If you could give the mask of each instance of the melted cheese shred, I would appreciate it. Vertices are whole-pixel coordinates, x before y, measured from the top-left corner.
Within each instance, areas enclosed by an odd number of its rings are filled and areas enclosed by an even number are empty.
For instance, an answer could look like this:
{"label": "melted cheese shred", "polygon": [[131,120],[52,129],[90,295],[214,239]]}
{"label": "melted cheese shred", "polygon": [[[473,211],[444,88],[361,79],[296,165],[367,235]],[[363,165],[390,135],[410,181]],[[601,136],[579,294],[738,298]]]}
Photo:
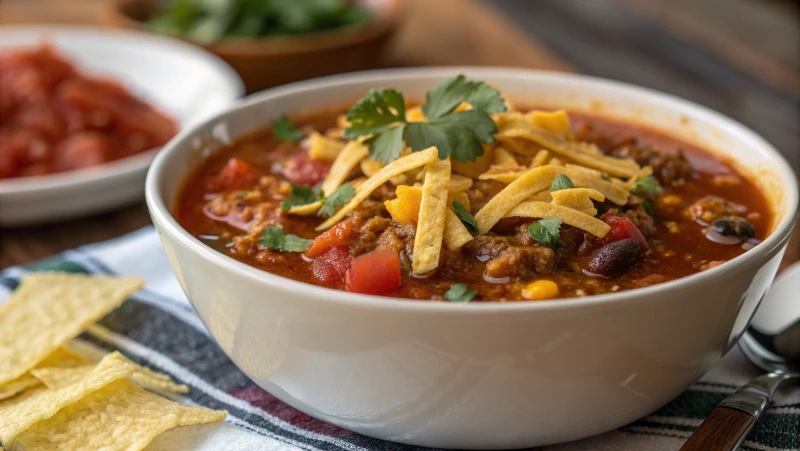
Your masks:
{"label": "melted cheese shred", "polygon": [[442,244],[444,237],[445,225],[448,207],[448,195],[451,172],[451,164],[449,159],[441,160],[436,159],[426,165],[426,172],[422,190],[422,196],[420,204],[419,219],[416,230],[412,261],[412,269],[415,274],[425,274],[435,269],[438,265]]}
{"label": "melted cheese shred", "polygon": [[318,231],[323,231],[328,229],[337,223],[353,210],[376,189],[393,177],[411,169],[417,168],[438,160],[438,151],[436,147],[429,148],[400,158],[385,166],[372,176],[359,185],[356,189],[356,193],[350,200],[350,201],[314,230]]}

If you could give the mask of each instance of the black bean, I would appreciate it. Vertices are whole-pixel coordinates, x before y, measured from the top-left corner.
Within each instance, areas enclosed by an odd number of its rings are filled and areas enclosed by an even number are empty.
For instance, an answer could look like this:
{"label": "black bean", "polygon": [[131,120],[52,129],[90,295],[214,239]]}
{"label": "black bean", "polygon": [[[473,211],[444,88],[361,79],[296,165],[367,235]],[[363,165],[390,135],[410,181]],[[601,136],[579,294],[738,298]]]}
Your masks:
{"label": "black bean", "polygon": [[629,238],[608,244],[598,249],[593,253],[592,258],[588,266],[588,272],[606,277],[613,277],[624,273],[641,262],[646,254],[647,250],[643,244],[637,240]]}
{"label": "black bean", "polygon": [[756,233],[755,227],[743,218],[736,216],[724,216],[714,220],[711,224],[711,228],[716,232],[722,235],[730,236],[734,236],[743,240],[754,237]]}

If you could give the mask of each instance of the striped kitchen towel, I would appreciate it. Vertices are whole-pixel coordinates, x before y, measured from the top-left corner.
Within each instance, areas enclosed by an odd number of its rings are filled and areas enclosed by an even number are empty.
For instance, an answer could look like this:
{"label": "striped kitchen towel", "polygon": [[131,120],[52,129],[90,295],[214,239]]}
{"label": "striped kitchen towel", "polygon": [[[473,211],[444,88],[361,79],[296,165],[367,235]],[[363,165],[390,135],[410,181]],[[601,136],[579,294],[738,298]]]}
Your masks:
{"label": "striped kitchen towel", "polygon": [[[82,335],[77,343],[88,352],[119,350],[136,362],[172,376],[176,380],[191,387],[191,392],[179,400],[187,404],[228,410],[227,424],[180,427],[163,434],[149,446],[147,450],[328,450],[332,451],[393,450],[410,450],[420,448],[391,443],[360,435],[310,417],[286,405],[256,385],[234,365],[211,338],[181,290],[170,268],[154,229],[148,227],[123,238],[66,252],[56,257],[25,267],[14,267],[0,273],[0,304],[18,284],[20,277],[29,271],[54,270],[140,277],[147,281],[146,287],[101,321],[100,327]],[[581,441],[539,448],[544,451],[621,450],[677,450],[715,405],[738,386],[757,375],[759,371],[745,360],[738,348],[734,349],[701,380],[676,399],[653,414],[615,431]],[[751,432],[743,447],[749,450],[800,450],[800,389],[794,384],[778,394],[776,403]]]}

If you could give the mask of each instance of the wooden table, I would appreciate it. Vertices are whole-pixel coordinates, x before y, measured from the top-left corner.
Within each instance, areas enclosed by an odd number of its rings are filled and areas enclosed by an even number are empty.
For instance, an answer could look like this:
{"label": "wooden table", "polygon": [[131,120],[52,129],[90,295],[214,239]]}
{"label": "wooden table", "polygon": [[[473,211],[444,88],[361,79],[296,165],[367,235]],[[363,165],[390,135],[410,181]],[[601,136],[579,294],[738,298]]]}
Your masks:
{"label": "wooden table", "polygon": [[[456,65],[495,65],[583,72],[622,80],[671,92],[719,110],[754,128],[784,152],[797,172],[800,168],[800,120],[797,106],[800,102],[800,34],[796,2],[785,0],[673,0],[666,2],[659,0],[402,0],[407,6],[406,23],[382,62],[383,66]],[[120,236],[151,223],[143,202],[107,214],[52,225],[0,230],[0,268],[29,262],[67,249]],[[99,23],[101,0],[0,0],[0,23]],[[800,260],[800,231],[796,230],[784,263]]]}

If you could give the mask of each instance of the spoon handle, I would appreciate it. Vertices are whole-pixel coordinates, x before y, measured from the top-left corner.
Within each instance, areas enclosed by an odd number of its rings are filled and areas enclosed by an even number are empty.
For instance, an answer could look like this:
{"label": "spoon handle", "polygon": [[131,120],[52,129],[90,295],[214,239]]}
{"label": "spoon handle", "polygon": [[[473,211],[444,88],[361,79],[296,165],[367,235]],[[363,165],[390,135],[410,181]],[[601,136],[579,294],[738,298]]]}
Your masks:
{"label": "spoon handle", "polygon": [[679,451],[731,451],[738,448],[770,402],[773,394],[781,382],[791,377],[781,372],[774,372],[760,376],[742,387],[722,401],[703,422]]}

